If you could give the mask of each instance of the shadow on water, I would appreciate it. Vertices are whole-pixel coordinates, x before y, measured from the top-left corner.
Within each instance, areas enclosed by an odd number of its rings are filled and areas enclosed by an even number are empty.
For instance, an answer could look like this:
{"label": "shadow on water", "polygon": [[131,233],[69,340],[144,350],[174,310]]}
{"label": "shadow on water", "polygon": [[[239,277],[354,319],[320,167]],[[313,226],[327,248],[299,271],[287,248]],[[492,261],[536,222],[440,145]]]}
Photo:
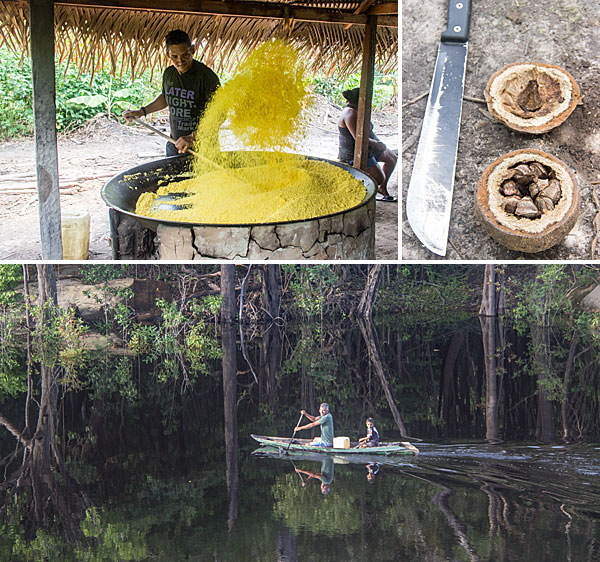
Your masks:
{"label": "shadow on water", "polygon": [[[0,559],[119,561],[132,560],[249,561],[450,561],[600,560],[600,447],[595,446],[597,411],[583,395],[569,403],[570,415],[562,419],[560,396],[535,393],[542,376],[527,368],[528,337],[503,329],[505,355],[495,357],[503,368],[490,371],[489,346],[499,346],[477,319],[431,319],[405,318],[381,323],[376,327],[377,345],[369,350],[368,328],[349,323],[271,326],[246,334],[243,354],[233,325],[218,335],[224,355],[187,388],[164,377],[165,364],[121,357],[107,362],[106,377],[125,361],[138,384],[136,400],[127,401],[114,388],[99,395],[80,391],[64,401],[65,440],[63,446],[70,468],[95,506],[81,524],[86,542],[69,547],[49,531],[27,547],[20,542],[19,514],[5,509],[0,520]],[[301,408],[314,414],[322,401],[329,401],[337,435],[364,436],[365,418],[372,415],[384,440],[400,441],[402,431],[422,438],[419,456],[338,458],[316,454],[285,454],[257,451],[251,433],[291,437]],[[21,415],[17,399],[2,403],[2,414],[15,420]],[[564,443],[553,437],[563,435],[566,425],[567,434],[586,433],[577,443]],[[1,434],[2,456],[15,445]],[[551,442],[540,441],[550,426],[553,430]],[[589,359],[583,352],[575,359],[585,365]],[[313,437],[319,430],[309,430],[301,437]],[[581,380],[591,381],[582,367]]]}

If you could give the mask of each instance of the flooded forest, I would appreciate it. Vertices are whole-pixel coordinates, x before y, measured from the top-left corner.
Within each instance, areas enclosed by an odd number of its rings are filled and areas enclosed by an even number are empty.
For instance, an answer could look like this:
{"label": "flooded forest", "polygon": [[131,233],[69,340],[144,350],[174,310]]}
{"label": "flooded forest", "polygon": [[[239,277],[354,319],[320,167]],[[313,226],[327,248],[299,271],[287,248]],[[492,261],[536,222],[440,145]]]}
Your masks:
{"label": "flooded forest", "polygon": [[[600,560],[600,265],[353,265],[106,265],[0,264],[0,560],[20,561],[266,561],[447,561]],[[320,436],[319,427],[300,429],[318,415],[321,403],[328,403],[336,434],[355,442],[366,434],[365,421],[371,417],[383,442],[413,444],[417,455],[333,455],[264,448],[252,436],[278,436],[288,442]]]}

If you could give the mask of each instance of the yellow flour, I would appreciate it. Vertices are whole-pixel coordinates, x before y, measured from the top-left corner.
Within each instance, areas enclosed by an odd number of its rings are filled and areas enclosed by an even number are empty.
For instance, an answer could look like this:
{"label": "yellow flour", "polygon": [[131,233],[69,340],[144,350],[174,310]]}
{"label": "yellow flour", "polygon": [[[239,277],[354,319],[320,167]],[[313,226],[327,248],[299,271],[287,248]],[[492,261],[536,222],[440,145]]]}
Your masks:
{"label": "yellow flour", "polygon": [[[305,131],[306,122],[302,115],[309,95],[304,69],[297,50],[280,40],[272,40],[253,51],[240,66],[235,76],[214,94],[197,128],[194,149],[200,156],[194,159],[192,170],[196,177],[161,187],[156,194],[147,193],[140,196],[136,208],[136,214],[174,221],[209,224],[253,224],[306,219],[346,210],[362,202],[366,192],[364,185],[347,172],[335,166],[281,151],[292,148]],[[225,120],[234,134],[250,151],[221,152],[217,133]],[[175,200],[175,204],[192,206],[186,210],[171,211],[151,209],[157,195],[182,191],[190,193],[189,197]]]}
{"label": "yellow flour", "polygon": [[[346,171],[324,162],[299,159],[295,165],[287,164],[211,172],[196,178],[170,184],[159,189],[157,193],[144,193],[139,197],[136,213],[165,220],[205,224],[254,224],[306,219],[342,211],[359,204],[365,198],[366,188]],[[157,195],[180,191],[190,192],[191,196],[175,200],[178,205],[191,205],[190,208],[175,211],[150,209]]]}

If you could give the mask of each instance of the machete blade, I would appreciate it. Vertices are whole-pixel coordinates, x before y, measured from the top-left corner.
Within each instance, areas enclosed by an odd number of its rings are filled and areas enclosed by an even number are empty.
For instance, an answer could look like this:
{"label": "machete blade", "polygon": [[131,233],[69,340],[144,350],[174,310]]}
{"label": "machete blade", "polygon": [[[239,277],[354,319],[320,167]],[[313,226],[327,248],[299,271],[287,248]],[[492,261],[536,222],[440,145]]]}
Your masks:
{"label": "machete blade", "polygon": [[406,211],[408,222],[419,239],[430,251],[442,256],[446,253],[459,134],[468,43],[451,44],[441,43],[439,49],[427,105],[423,121],[420,138],[406,200]]}
{"label": "machete blade", "polygon": [[409,224],[419,239],[430,251],[443,257],[446,253],[462,107],[472,0],[448,0],[447,28],[442,34],[412,173],[406,200],[406,213]]}

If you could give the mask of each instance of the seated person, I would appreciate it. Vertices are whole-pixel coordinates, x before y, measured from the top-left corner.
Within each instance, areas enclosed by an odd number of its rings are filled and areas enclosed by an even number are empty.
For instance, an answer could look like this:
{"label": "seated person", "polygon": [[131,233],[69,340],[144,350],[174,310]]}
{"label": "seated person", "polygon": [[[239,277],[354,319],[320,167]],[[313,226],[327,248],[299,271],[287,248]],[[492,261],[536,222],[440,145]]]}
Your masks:
{"label": "seated person", "polygon": [[[377,200],[384,202],[396,202],[396,198],[388,193],[387,186],[390,177],[397,163],[397,155],[378,139],[374,132],[372,123],[368,149],[367,172],[375,181],[378,187]],[[353,166],[358,110],[359,88],[343,91],[342,95],[347,100],[347,104],[338,121],[339,143],[338,159]],[[377,163],[382,162],[382,167]]]}
{"label": "seated person", "polygon": [[319,411],[321,416],[313,416],[302,410],[301,413],[312,421],[312,423],[302,426],[296,427],[296,431],[300,430],[309,429],[317,426],[321,426],[321,437],[315,437],[311,444],[313,446],[332,447],[334,436],[333,420],[329,411],[329,407],[327,403],[321,403]]}
{"label": "seated person", "polygon": [[379,435],[378,431],[375,426],[374,418],[369,417],[366,421],[367,431],[367,435],[364,437],[359,439],[358,443],[358,448],[375,447],[379,445]]}

